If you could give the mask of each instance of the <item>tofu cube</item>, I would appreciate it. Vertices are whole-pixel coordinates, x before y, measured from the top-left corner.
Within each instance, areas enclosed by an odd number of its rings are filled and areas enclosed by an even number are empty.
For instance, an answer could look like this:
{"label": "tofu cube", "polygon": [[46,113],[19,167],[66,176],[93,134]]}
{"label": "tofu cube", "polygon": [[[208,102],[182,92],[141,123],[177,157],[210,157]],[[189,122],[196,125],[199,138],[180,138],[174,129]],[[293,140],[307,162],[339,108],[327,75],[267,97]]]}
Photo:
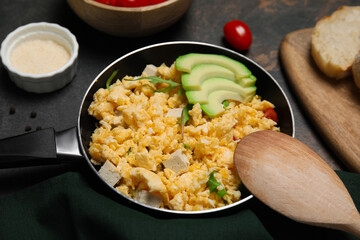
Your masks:
{"label": "tofu cube", "polygon": [[117,168],[111,162],[107,160],[103,165],[98,172],[99,174],[105,182],[112,186],[113,186],[121,179],[121,175]]}
{"label": "tofu cube", "polygon": [[159,208],[161,206],[162,202],[162,197],[159,196],[146,190],[139,190],[141,191],[136,191],[134,200],[135,199],[137,201],[150,206]]}
{"label": "tofu cube", "polygon": [[171,154],[169,158],[165,161],[164,160],[163,165],[167,168],[171,169],[173,171],[177,174],[179,174],[185,172],[189,169],[189,165],[190,165],[189,161],[185,154],[183,154],[181,149],[178,149],[178,150]]}
{"label": "tofu cube", "polygon": [[151,64],[147,65],[146,65],[145,69],[143,71],[142,76],[148,77],[151,76],[155,76],[159,75],[157,73],[157,67]]}
{"label": "tofu cube", "polygon": [[165,117],[171,117],[180,118],[183,110],[183,108],[172,108],[174,109],[169,109],[169,111],[167,113]]}

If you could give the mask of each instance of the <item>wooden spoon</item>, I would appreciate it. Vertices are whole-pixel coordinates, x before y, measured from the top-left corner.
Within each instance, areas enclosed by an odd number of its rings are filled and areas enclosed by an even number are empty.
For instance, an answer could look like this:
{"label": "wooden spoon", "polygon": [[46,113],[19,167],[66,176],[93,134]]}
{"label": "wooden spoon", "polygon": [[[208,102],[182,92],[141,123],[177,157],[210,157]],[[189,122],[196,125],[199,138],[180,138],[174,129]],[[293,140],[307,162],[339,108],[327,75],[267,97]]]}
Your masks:
{"label": "wooden spoon", "polygon": [[350,233],[360,238],[360,215],[354,204],[353,200],[341,180],[329,165],[308,147],[304,144],[292,137],[282,133],[271,131],[260,131],[251,134],[242,139],[238,144],[235,151],[234,158],[237,171],[242,181],[252,194],[264,203],[276,211],[296,221],[307,224],[342,230]]}

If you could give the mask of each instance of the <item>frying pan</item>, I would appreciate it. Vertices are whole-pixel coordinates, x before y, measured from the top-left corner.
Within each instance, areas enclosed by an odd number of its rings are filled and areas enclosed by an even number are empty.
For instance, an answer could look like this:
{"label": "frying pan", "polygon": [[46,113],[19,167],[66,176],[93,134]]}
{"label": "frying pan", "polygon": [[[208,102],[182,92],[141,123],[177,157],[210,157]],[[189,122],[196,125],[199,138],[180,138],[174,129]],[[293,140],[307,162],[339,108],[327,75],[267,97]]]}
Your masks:
{"label": "frying pan", "polygon": [[79,113],[77,126],[60,132],[55,132],[52,128],[36,131],[22,135],[8,138],[0,140],[0,167],[9,167],[25,165],[46,164],[59,162],[67,158],[74,159],[81,159],[87,162],[90,168],[94,171],[95,175],[102,184],[128,200],[149,209],[178,214],[202,214],[220,211],[236,206],[254,197],[250,194],[243,196],[241,200],[235,203],[219,208],[209,210],[195,211],[178,211],[156,208],[140,203],[124,195],[108,184],[97,174],[98,166],[94,166],[90,161],[91,157],[88,151],[89,144],[91,140],[91,136],[96,127],[97,120],[88,114],[87,110],[93,99],[94,93],[100,88],[105,88],[107,79],[117,69],[119,70],[115,78],[121,78],[127,75],[132,76],[139,76],[147,64],[153,64],[158,66],[164,63],[169,66],[175,61],[178,56],[190,53],[200,53],[219,54],[224,55],[241,62],[257,77],[257,94],[275,105],[278,116],[278,125],[282,132],[294,137],[295,133],[293,113],[289,102],[284,92],[272,76],[256,63],[244,56],[231,50],[218,46],[206,43],[185,41],[160,43],[142,48],[129,53],[117,59],[107,67],[97,76],[89,87],[83,98]]}

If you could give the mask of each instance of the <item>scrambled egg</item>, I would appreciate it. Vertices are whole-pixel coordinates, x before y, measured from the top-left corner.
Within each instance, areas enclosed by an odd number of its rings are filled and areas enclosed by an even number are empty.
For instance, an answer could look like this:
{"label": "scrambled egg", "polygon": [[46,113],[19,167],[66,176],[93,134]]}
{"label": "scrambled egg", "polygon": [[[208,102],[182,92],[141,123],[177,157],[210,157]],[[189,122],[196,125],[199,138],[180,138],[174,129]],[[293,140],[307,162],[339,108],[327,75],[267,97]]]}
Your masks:
{"label": "scrambled egg", "polygon": [[[183,129],[179,123],[179,114],[168,114],[174,109],[183,109],[187,104],[186,96],[178,87],[166,93],[153,91],[166,87],[164,83],[153,84],[145,79],[134,81],[129,81],[137,78],[127,76],[121,80],[117,80],[109,89],[99,89],[94,95],[93,100],[87,112],[99,120],[99,124],[92,136],[89,151],[94,164],[101,165],[110,160],[116,167],[121,176],[115,187],[125,195],[134,198],[137,190],[146,190],[162,198],[160,207],[175,210],[193,211],[215,208],[236,202],[242,197],[239,190],[240,180],[236,172],[233,160],[233,155],[237,142],[246,135],[259,130],[270,130],[279,131],[275,121],[264,117],[264,110],[270,107],[274,108],[273,104],[256,96],[250,101],[246,103],[231,101],[225,112],[221,116],[211,119],[203,113],[199,104],[195,104],[189,112],[190,119],[186,124]],[[175,152],[180,149],[186,157],[189,164],[185,172],[176,173],[162,164]],[[157,75],[164,79],[171,79],[175,82],[181,83],[181,73],[177,71],[173,64],[170,68],[164,64],[157,68]],[[220,184],[218,190],[225,189],[227,193],[220,199],[216,193],[211,193],[207,182],[212,171],[216,171],[214,176]]]}

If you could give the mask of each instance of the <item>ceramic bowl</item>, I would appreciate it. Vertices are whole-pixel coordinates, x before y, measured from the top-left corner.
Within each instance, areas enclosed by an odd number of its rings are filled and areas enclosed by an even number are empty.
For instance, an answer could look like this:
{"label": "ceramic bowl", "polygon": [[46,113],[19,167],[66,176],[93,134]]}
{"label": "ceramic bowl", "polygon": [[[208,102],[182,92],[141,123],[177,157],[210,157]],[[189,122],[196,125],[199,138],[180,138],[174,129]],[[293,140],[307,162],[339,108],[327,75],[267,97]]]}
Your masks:
{"label": "ceramic bowl", "polygon": [[[76,73],[78,52],[79,46],[75,37],[69,30],[57,24],[44,22],[37,23],[32,23],[19,27],[9,34],[7,36],[1,45],[1,57],[3,65],[8,71],[11,80],[19,87],[29,92],[42,93],[52,92],[61,88],[68,84],[74,77]],[[63,47],[64,50],[68,52],[69,58],[65,64],[55,70],[44,73],[33,73],[22,71],[12,65],[10,59],[13,50],[21,44],[32,40],[49,40],[53,43]]]}

